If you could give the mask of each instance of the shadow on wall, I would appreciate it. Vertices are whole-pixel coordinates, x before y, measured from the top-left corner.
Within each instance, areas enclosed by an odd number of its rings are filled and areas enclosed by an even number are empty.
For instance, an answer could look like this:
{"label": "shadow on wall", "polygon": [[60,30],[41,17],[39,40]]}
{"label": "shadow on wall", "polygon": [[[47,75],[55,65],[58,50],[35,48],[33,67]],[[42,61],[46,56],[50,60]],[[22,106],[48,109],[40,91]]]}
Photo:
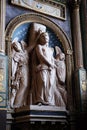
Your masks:
{"label": "shadow on wall", "polygon": [[85,113],[80,114],[77,118],[76,125],[76,130],[87,130],[87,112]]}

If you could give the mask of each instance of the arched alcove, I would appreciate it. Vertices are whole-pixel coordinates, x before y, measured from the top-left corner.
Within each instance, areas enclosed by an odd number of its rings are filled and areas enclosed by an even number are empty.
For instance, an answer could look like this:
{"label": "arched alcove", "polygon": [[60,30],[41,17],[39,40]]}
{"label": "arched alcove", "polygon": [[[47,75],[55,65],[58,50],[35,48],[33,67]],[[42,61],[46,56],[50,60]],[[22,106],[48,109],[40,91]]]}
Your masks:
{"label": "arched alcove", "polygon": [[[33,22],[42,24],[46,26],[50,34],[50,35],[55,37],[56,41],[58,40],[58,43],[56,44],[60,44],[59,45],[63,51],[65,55],[66,59],[66,81],[68,100],[68,109],[71,110],[72,110],[73,105],[72,96],[72,79],[73,63],[72,46],[70,41],[68,37],[61,28],[49,19],[46,17],[41,15],[35,14],[25,14],[18,16],[12,20],[11,21],[8,25],[6,29],[6,52],[9,58],[9,94],[10,92],[11,76],[11,46],[12,40],[16,37],[15,34],[17,34],[18,30],[23,29],[23,26],[25,26],[25,32],[27,32],[28,31],[26,27],[29,27],[29,24]],[[20,38],[22,41],[21,37]],[[24,35],[26,35],[25,33]]]}

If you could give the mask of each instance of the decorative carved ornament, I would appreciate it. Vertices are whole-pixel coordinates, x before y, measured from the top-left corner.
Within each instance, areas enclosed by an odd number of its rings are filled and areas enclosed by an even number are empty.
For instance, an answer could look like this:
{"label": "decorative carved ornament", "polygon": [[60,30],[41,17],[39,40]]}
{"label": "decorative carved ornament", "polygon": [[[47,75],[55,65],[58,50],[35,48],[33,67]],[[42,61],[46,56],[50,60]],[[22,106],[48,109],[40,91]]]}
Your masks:
{"label": "decorative carved ornament", "polygon": [[[59,1],[55,0],[11,0],[11,3],[15,5],[16,5],[29,9],[42,13],[48,15],[58,18],[63,19],[61,20],[66,20],[66,5],[64,4],[62,4],[66,2],[63,0],[62,1],[60,0]],[[62,3],[60,3],[61,1]]]}

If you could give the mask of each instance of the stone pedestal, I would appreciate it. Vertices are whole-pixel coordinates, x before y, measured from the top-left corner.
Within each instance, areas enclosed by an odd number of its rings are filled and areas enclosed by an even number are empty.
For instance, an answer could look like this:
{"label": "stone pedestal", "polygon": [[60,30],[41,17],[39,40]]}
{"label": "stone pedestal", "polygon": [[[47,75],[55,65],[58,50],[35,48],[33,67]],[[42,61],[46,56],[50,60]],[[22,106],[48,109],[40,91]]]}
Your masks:
{"label": "stone pedestal", "polygon": [[69,129],[69,125],[68,118],[69,114],[67,110],[66,109],[62,107],[48,106],[44,106],[30,105],[30,107],[18,109],[16,109],[12,115],[14,118],[14,123],[12,125],[12,130],[16,130],[14,129],[19,130],[19,129],[22,130],[36,130],[34,129],[42,130],[49,129],[53,130],[53,129],[57,130],[58,129],[62,130],[62,129],[66,130],[66,129],[68,130]]}

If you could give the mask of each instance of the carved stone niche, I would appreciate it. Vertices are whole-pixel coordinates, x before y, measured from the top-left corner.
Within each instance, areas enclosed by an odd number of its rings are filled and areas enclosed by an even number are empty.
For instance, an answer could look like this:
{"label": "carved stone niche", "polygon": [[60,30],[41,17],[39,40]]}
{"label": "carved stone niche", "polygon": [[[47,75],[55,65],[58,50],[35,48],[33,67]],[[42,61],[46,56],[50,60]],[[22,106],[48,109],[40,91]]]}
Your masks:
{"label": "carved stone niche", "polygon": [[[9,91],[8,89],[9,95],[8,105],[9,110],[14,111],[12,115],[15,119],[16,122],[40,121],[52,121],[67,124],[67,113],[68,111],[72,111],[73,106],[72,95],[72,72],[73,64],[72,47],[69,39],[61,28],[50,20],[47,17],[36,14],[24,14],[19,16],[18,16],[11,21],[8,25],[6,29],[6,43],[7,47],[6,51],[8,56],[9,56]],[[63,61],[63,64],[65,68],[65,70],[60,69],[63,73],[62,75],[66,78],[59,76],[60,80],[63,83],[58,83],[58,79],[57,76],[59,72],[57,73],[58,69],[57,63],[55,58],[53,57],[56,57],[56,52],[58,55],[60,51],[64,57],[63,60],[59,60],[61,64]],[[49,36],[49,45],[44,45],[41,44],[37,42],[42,35],[43,38],[42,34],[46,33],[44,32],[48,32]],[[44,100],[46,101],[38,100],[37,99],[39,92],[40,91],[44,93],[44,89],[40,89],[44,84],[48,85],[47,89],[45,85],[47,93],[40,95],[41,96],[45,95]],[[61,103],[61,97],[65,92],[66,90],[67,96],[67,104]],[[39,55],[40,48],[43,53],[43,54],[45,54],[45,62],[43,58],[41,58],[41,54],[37,60],[35,55]],[[50,57],[56,62],[54,66],[50,65],[50,60],[49,62]],[[54,94],[55,92],[55,95],[52,101],[52,102],[48,95],[50,95]],[[49,69],[50,75],[49,73],[50,78],[46,77],[48,72]],[[36,86],[35,82],[36,78],[38,77],[38,81]],[[55,51],[52,55],[52,58],[50,51],[53,52],[53,50]],[[43,68],[43,62],[47,63]],[[45,46],[47,51],[48,52],[45,52],[45,48],[42,47]],[[38,73],[36,77],[34,71]],[[53,73],[54,75],[56,71],[57,74],[52,77]],[[54,84],[52,84],[53,79],[55,81]],[[50,54],[47,58],[46,56],[47,54]],[[58,84],[60,88],[56,88]],[[50,89],[53,85],[53,89],[52,90]],[[48,92],[48,87],[51,93]],[[32,103],[34,102],[33,101],[37,100],[37,102]],[[38,64],[39,65],[36,64],[38,59]],[[41,81],[41,76],[45,77],[42,77],[42,81]],[[49,81],[51,85],[49,87],[49,85]],[[63,90],[62,87],[66,87]],[[40,65],[40,60],[42,60]],[[19,49],[16,47],[19,46]],[[40,77],[39,79],[38,74]],[[64,74],[65,71],[65,76]],[[39,90],[38,88],[39,85]],[[64,99],[65,101],[65,96]]]}

